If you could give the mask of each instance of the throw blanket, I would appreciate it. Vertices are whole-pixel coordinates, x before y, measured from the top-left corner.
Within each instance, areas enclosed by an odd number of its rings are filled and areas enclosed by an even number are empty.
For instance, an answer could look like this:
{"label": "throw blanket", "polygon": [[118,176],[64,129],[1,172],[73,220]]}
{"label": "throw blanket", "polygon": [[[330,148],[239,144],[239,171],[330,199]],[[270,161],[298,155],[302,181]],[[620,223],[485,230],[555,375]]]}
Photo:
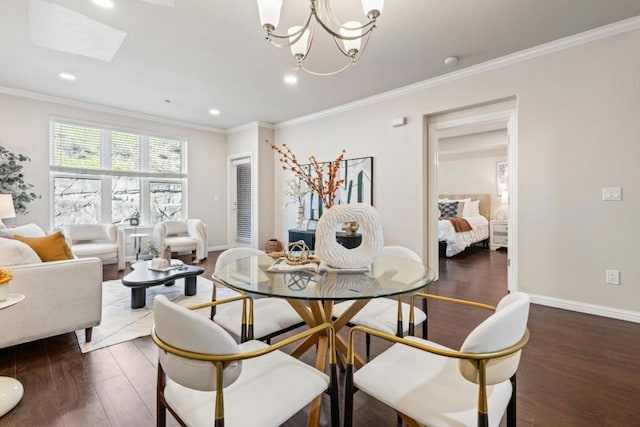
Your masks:
{"label": "throw blanket", "polygon": [[449,220],[452,224],[456,232],[461,232],[472,231],[472,228],[470,224],[466,219],[458,217],[440,217],[441,220]]}

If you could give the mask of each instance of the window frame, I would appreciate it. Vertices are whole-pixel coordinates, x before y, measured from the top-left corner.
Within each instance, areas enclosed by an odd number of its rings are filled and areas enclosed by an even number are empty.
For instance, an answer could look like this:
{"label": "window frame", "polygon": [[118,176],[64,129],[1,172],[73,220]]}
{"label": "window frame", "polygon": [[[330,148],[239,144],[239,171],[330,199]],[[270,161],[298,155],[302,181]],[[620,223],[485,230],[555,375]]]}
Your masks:
{"label": "window frame", "polygon": [[[101,183],[101,223],[113,223],[112,214],[112,177],[119,176],[136,177],[140,179],[140,227],[152,226],[156,223],[150,223],[150,194],[149,183],[162,182],[180,184],[182,191],[181,213],[182,219],[188,218],[187,205],[188,207],[187,152],[188,140],[184,137],[160,133],[114,125],[62,117],[50,116],[49,121],[49,160],[50,192],[51,196],[49,213],[51,228],[56,227],[55,209],[56,205],[55,186],[55,178],[77,178],[98,179]],[[100,143],[101,161],[99,169],[80,168],[64,166],[58,166],[54,164],[54,129],[56,124],[89,127],[99,129],[100,133]],[[111,152],[112,148],[111,137],[111,132],[118,132],[135,134],[140,137],[140,167],[138,172],[111,170]],[[149,138],[155,138],[171,140],[179,142],[181,151],[180,166],[181,172],[173,173],[149,172],[150,159],[149,152]],[[128,222],[116,224],[124,224],[128,227]]]}

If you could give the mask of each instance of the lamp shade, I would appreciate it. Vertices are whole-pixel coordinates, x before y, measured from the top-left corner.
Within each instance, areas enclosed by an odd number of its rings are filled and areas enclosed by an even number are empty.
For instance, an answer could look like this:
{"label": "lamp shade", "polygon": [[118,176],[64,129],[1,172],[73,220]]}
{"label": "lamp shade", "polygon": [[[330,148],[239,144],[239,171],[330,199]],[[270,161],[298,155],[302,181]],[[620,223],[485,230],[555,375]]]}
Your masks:
{"label": "lamp shade", "polygon": [[292,55],[298,59],[302,58],[306,55],[308,47],[309,30],[305,29],[301,35],[293,35],[299,32],[303,28],[300,26],[294,26],[289,28],[288,33],[290,42],[293,42],[298,37],[300,38],[294,43],[292,43],[290,47]]}
{"label": "lamp shade", "polygon": [[0,194],[0,218],[14,218],[16,215],[14,207],[12,195],[10,194]]}
{"label": "lamp shade", "polygon": [[508,204],[509,202],[508,190],[504,190],[502,193],[501,198],[501,203],[504,204]]}
{"label": "lamp shade", "polygon": [[377,11],[378,15],[382,12],[384,4],[384,0],[362,0],[362,4],[365,15],[369,17],[372,11]]}
{"label": "lamp shade", "polygon": [[[356,21],[347,21],[340,29],[340,34],[344,37],[360,37],[362,33],[361,24]],[[361,43],[361,39],[356,39],[354,40],[343,40],[343,44],[346,51],[351,55],[357,53],[360,49]]]}
{"label": "lamp shade", "polygon": [[260,19],[262,26],[269,25],[275,29],[279,23],[280,16],[283,0],[257,0],[259,11]]}

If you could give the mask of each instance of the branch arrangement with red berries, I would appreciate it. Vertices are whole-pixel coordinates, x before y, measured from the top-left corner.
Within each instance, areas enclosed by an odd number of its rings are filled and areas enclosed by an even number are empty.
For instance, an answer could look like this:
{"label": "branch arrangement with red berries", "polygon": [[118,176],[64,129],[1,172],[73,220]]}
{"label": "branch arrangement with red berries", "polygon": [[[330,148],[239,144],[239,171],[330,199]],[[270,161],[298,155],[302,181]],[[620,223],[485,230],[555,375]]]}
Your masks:
{"label": "branch arrangement with red berries", "polygon": [[344,182],[344,179],[338,179],[338,173],[344,159],[345,150],[343,149],[339,155],[333,162],[319,163],[314,155],[309,157],[310,167],[301,165],[298,161],[295,155],[285,143],[281,147],[266,140],[265,141],[275,152],[279,153],[283,171],[290,171],[301,180],[314,192],[318,195],[324,207],[327,209],[334,205],[338,190]]}

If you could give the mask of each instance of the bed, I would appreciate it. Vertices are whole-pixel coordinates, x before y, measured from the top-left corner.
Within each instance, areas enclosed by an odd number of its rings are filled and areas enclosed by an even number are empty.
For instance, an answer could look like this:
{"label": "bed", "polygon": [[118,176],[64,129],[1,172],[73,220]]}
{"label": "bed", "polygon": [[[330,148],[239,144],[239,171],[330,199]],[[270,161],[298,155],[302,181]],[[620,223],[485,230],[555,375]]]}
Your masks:
{"label": "bed", "polygon": [[458,215],[466,219],[471,227],[471,231],[456,232],[451,221],[440,219],[438,222],[438,239],[440,243],[440,252],[447,257],[453,256],[462,252],[468,247],[475,243],[487,241],[489,234],[490,196],[487,194],[459,194],[455,195],[440,195],[438,199],[457,200],[469,199],[472,201],[478,201],[478,211],[475,215],[474,212],[464,212],[465,215]]}

